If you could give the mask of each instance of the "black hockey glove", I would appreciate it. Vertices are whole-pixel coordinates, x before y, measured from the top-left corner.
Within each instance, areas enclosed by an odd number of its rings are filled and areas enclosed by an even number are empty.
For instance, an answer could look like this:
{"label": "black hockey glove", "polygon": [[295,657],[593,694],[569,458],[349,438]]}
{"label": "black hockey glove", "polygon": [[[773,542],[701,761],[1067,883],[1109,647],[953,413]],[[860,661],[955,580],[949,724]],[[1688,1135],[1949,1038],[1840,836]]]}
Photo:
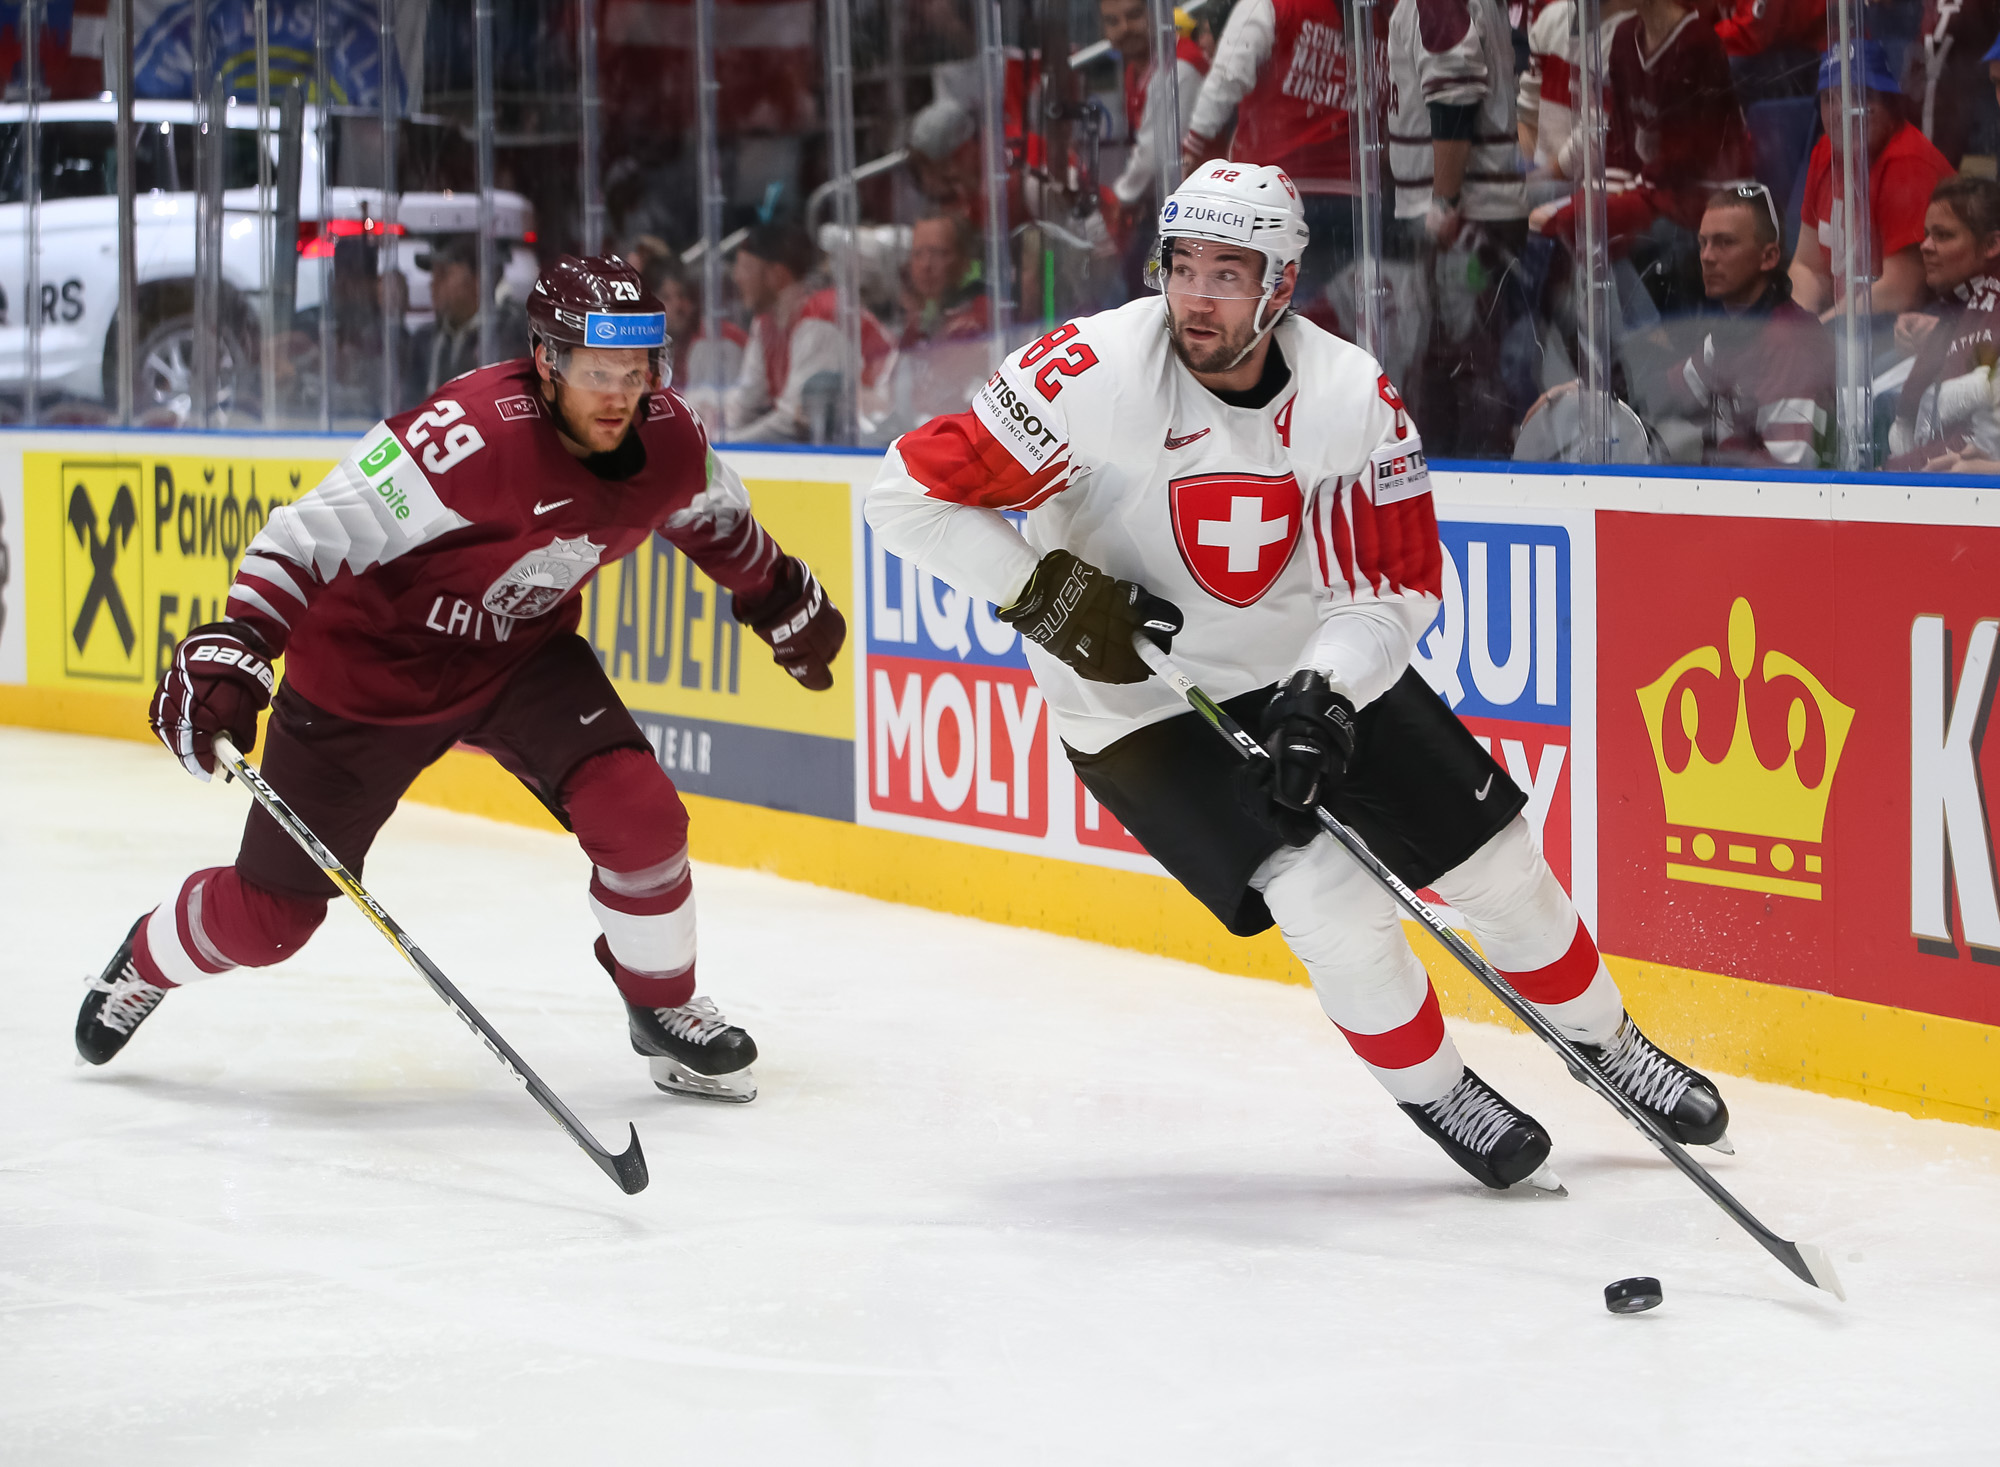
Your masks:
{"label": "black hockey glove", "polygon": [[1017,604],[997,615],[1090,681],[1118,684],[1143,683],[1153,674],[1132,647],[1133,635],[1141,631],[1165,651],[1184,623],[1180,609],[1133,582],[1118,580],[1063,550],[1054,550],[1043,556]]}
{"label": "black hockey glove", "polygon": [[1247,765],[1255,806],[1278,826],[1290,846],[1305,846],[1322,831],[1312,808],[1332,801],[1343,780],[1355,743],[1352,702],[1331,688],[1325,675],[1308,669],[1294,673],[1267,705],[1263,721],[1263,743],[1271,757]]}

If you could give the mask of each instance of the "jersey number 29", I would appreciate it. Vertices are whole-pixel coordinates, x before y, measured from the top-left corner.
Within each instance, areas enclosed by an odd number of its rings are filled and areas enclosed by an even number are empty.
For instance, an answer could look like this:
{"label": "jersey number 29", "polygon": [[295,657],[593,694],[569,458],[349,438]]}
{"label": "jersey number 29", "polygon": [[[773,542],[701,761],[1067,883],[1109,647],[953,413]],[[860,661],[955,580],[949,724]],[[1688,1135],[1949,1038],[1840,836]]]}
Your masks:
{"label": "jersey number 29", "polygon": [[[454,401],[440,398],[430,410],[417,416],[404,436],[412,450],[422,446],[421,458],[427,468],[436,473],[446,472],[485,446],[484,439],[473,424],[459,421],[465,417],[464,409]],[[430,433],[433,428],[445,430],[440,441],[430,442]]]}
{"label": "jersey number 29", "polygon": [[1021,357],[1018,364],[1024,370],[1043,362],[1033,379],[1038,390],[1045,400],[1052,402],[1061,391],[1061,384],[1055,380],[1057,376],[1074,377],[1097,364],[1098,358],[1087,344],[1079,342],[1068,346],[1061,356],[1049,357],[1054,349],[1077,334],[1078,329],[1075,323],[1067,323],[1037,340]]}

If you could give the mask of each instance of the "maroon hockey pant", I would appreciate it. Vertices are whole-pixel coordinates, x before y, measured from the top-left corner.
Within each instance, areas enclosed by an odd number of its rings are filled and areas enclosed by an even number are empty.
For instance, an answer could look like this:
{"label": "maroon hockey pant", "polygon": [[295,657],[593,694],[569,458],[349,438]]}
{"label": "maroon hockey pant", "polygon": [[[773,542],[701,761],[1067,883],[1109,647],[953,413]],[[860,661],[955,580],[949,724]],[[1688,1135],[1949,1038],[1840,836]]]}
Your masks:
{"label": "maroon hockey pant", "polygon": [[[676,790],[584,640],[573,635],[557,639],[523,666],[489,705],[448,720],[400,725],[365,723],[330,714],[283,687],[275,698],[261,768],[268,782],[349,870],[360,876],[374,838],[418,775],[460,742],[488,752],[563,814],[594,866],[590,897],[617,960],[613,977],[629,998],[653,1006],[685,1003],[693,991],[691,882],[686,859],[687,814]],[[235,866],[197,871],[182,884],[176,900],[154,912],[133,955],[144,977],[169,986],[241,966],[268,966],[298,950],[319,926],[338,888],[260,806],[252,806]]]}

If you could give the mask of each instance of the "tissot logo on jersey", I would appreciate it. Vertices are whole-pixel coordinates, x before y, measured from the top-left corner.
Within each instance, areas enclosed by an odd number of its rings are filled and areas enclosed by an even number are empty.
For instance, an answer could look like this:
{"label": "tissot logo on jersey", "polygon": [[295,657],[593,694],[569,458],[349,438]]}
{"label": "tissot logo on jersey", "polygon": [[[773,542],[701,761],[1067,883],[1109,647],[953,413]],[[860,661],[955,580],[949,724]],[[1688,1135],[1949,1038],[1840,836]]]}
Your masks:
{"label": "tissot logo on jersey", "polygon": [[999,372],[994,372],[973,402],[973,410],[978,419],[1023,467],[1039,470],[1055,456],[1062,443],[1031,404],[1021,397]]}
{"label": "tissot logo on jersey", "polygon": [[1302,522],[1303,499],[1294,475],[1213,474],[1173,480],[1168,491],[1174,538],[1188,569],[1203,591],[1235,607],[1250,607],[1268,591],[1291,556]]}
{"label": "tissot logo on jersey", "polygon": [[1371,457],[1371,497],[1376,506],[1384,506],[1429,493],[1431,489],[1426,458],[1419,440],[1413,439],[1377,450]]}

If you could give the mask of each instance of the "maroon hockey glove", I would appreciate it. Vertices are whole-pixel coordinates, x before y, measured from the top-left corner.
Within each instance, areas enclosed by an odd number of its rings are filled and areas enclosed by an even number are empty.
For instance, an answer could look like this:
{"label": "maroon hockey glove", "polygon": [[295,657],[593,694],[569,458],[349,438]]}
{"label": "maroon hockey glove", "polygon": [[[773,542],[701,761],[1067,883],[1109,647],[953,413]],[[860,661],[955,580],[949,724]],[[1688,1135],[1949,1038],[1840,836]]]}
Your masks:
{"label": "maroon hockey glove", "polygon": [[1289,845],[1304,846],[1322,832],[1313,807],[1331,802],[1343,781],[1355,745],[1354,710],[1350,700],[1332,689],[1323,673],[1301,669],[1280,688],[1266,708],[1263,722],[1264,744],[1271,758],[1253,761],[1245,768],[1263,814],[1277,825]]}
{"label": "maroon hockey glove", "polygon": [[149,718],[152,730],[191,773],[206,782],[214,771],[213,735],[224,732],[246,755],[255,745],[258,713],[269,704],[274,681],[272,665],[260,636],[243,622],[225,621],[196,626],[180,643],[150,705]]}
{"label": "maroon hockey glove", "polygon": [[788,556],[781,562],[772,591],[753,606],[738,597],[732,599],[732,614],[772,646],[776,663],[809,690],[822,691],[832,687],[831,664],[844,644],[847,623],[802,560]]}
{"label": "maroon hockey glove", "polygon": [[1118,580],[1064,550],[1052,550],[1042,558],[1017,604],[997,614],[1089,681],[1118,684],[1144,683],[1153,674],[1133,648],[1133,636],[1141,631],[1164,650],[1170,650],[1172,637],[1183,628],[1181,609],[1133,582]]}

